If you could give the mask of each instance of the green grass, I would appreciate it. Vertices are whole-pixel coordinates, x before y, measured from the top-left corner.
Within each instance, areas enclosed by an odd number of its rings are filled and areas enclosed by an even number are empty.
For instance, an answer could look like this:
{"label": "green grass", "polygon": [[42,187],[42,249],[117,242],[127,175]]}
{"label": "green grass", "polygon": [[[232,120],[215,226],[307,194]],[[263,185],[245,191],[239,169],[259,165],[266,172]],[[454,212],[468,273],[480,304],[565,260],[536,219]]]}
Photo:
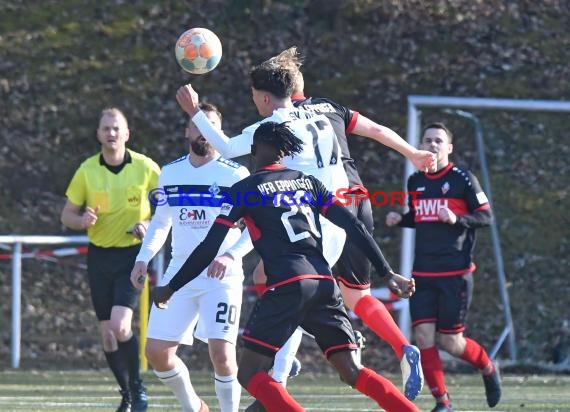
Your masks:
{"label": "green grass", "polygon": [[[107,370],[97,371],[4,371],[0,373],[0,410],[4,412],[15,411],[62,411],[73,410],[90,411],[113,410],[118,404],[119,399],[115,384]],[[503,400],[493,411],[570,411],[570,376],[546,375],[505,375],[503,379]],[[291,381],[287,388],[308,411],[376,411],[380,408],[373,402],[357,392],[339,382],[335,376],[329,375],[303,374]],[[455,374],[447,376],[448,388],[452,395],[456,411],[484,411],[488,409],[484,400],[484,393],[480,377],[475,374]],[[144,376],[150,399],[149,411],[158,410],[180,410],[170,391],[156,379],[152,373],[148,372]],[[192,374],[192,381],[198,393],[210,405],[211,411],[218,411],[211,374],[202,372]],[[434,402],[425,387],[416,402],[422,410],[431,410]],[[245,391],[242,395],[242,410],[252,401]],[[388,376],[399,385],[399,376]]]}

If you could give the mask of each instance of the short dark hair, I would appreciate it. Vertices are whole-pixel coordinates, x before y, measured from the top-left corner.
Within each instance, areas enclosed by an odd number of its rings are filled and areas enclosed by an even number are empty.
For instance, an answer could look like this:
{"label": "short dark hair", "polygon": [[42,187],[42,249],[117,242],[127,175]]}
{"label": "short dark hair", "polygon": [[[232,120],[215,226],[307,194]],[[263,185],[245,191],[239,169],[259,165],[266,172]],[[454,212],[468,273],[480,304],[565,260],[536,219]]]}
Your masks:
{"label": "short dark hair", "polygon": [[294,90],[296,78],[295,79],[296,73],[291,70],[291,68],[282,65],[279,61],[274,58],[272,58],[256,66],[251,70],[250,75],[252,86],[254,89],[268,92],[280,99],[283,99],[291,96]]}
{"label": "short dark hair", "polygon": [[292,156],[301,153],[303,149],[303,141],[296,136],[287,125],[288,122],[279,123],[270,121],[260,124],[254,133],[253,140],[254,144],[262,143],[272,147],[283,156]]}
{"label": "short dark hair", "polygon": [[217,114],[220,119],[221,121],[222,119],[222,115],[218,108],[214,105],[210,103],[204,102],[200,102],[199,105],[199,109],[205,112],[213,112]]}
{"label": "short dark hair", "polygon": [[449,143],[452,143],[453,139],[453,135],[451,131],[441,122],[434,122],[425,126],[422,131],[422,136],[424,135],[426,130],[431,129],[440,129],[446,132],[447,135],[449,140]]}

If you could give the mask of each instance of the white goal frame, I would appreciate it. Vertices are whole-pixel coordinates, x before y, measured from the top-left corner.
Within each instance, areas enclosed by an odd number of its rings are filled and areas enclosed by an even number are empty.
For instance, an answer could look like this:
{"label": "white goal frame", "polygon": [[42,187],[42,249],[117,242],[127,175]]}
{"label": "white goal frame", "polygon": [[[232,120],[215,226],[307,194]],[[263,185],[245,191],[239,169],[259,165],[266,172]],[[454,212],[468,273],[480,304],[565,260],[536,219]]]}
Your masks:
{"label": "white goal frame", "polygon": [[[513,99],[482,98],[410,95],[408,99],[407,140],[410,145],[417,147],[419,142],[421,127],[421,113],[420,108],[464,109],[501,110],[547,112],[570,112],[570,101],[533,100]],[[515,362],[517,358],[517,350],[504,269],[496,220],[494,218],[491,229],[497,274],[505,319],[505,327],[494,347],[489,353],[493,359],[508,336],[508,348],[510,359]],[[414,251],[414,229],[403,229],[401,244],[400,273],[406,276],[411,276]],[[404,301],[406,306],[399,314],[399,325],[407,336],[411,337],[411,325],[407,299]],[[476,127],[477,148],[481,163],[482,173],[484,177],[488,175],[485,158],[483,140],[480,128]],[[404,173],[404,190],[406,190],[407,179],[415,170],[411,162],[406,161]],[[484,178],[482,184],[492,206],[493,203],[490,184],[488,178]],[[478,120],[466,112],[456,113],[473,121]]]}

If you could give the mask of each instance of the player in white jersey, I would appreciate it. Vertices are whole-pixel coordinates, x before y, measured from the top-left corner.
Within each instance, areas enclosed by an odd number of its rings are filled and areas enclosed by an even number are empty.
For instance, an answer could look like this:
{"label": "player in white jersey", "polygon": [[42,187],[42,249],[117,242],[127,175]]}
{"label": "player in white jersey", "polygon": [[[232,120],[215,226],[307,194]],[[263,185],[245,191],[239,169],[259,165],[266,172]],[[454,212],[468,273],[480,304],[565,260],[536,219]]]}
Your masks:
{"label": "player in white jersey", "polygon": [[[220,130],[213,127],[198,107],[199,97],[190,84],[178,88],[176,97],[183,110],[188,113],[204,137],[224,156],[230,158],[251,153],[254,132],[261,123],[269,121],[279,123],[288,122],[288,126],[298,138],[303,141],[303,151],[299,155],[284,157],[283,164],[289,168],[299,170],[316,177],[323,182],[326,188],[334,194],[339,190],[346,190],[348,186],[348,178],[342,164],[340,150],[334,129],[326,116],[294,106],[291,100],[294,84],[294,79],[288,71],[280,67],[279,63],[270,59],[253,68],[251,73],[252,89],[252,98],[260,115],[266,118],[245,128],[241,134],[230,139]],[[332,268],[342,253],[346,237],[345,232],[325,219],[321,219],[323,254]]]}
{"label": "player in white jersey", "polygon": [[[278,60],[272,58],[253,68],[250,75],[252,86],[252,98],[260,115],[266,118],[246,128],[241,134],[230,139],[222,132],[212,127],[198,107],[199,97],[191,85],[182,86],[177,92],[176,98],[182,109],[188,113],[205,138],[226,157],[234,157],[250,153],[254,133],[261,123],[271,121],[278,123],[286,122],[297,138],[303,140],[303,151],[293,157],[288,156],[283,158],[283,163],[286,167],[299,170],[313,175],[323,182],[326,188],[335,194],[339,190],[347,190],[349,183],[341,158],[341,152],[336,135],[331,123],[324,115],[294,107],[291,97],[295,86],[295,70],[289,70]],[[342,254],[347,233],[323,217],[321,223],[323,255],[332,268]],[[302,331],[298,328],[281,349],[280,354],[294,353],[302,338]],[[274,370],[285,371],[272,377],[285,386],[290,368],[280,366],[284,356],[278,355],[275,360],[276,364]]]}
{"label": "player in white jersey", "polygon": [[[215,389],[222,412],[238,412],[241,388],[237,381],[236,342],[238,333],[242,295],[243,280],[242,257],[252,249],[248,232],[235,228],[230,230],[211,265],[198,277],[190,282],[173,297],[165,309],[152,308],[148,326],[146,354],[158,378],[173,390],[184,411],[208,411],[207,406],[198,396],[192,387],[188,369],[176,353],[179,344],[193,344],[193,336],[208,343],[210,355],[215,373]],[[162,167],[157,188],[149,194],[156,209],[131,275],[131,282],[140,288],[144,281],[149,260],[161,249],[172,227],[172,258],[164,275],[159,281],[160,285],[167,284],[205,237],[219,213],[224,195],[233,184],[249,175],[246,168],[222,157],[204,140],[191,121],[185,135],[190,141],[190,153]],[[221,116],[213,105],[200,104],[207,119],[214,127],[221,128]],[[208,278],[207,273],[224,274],[221,280]]]}

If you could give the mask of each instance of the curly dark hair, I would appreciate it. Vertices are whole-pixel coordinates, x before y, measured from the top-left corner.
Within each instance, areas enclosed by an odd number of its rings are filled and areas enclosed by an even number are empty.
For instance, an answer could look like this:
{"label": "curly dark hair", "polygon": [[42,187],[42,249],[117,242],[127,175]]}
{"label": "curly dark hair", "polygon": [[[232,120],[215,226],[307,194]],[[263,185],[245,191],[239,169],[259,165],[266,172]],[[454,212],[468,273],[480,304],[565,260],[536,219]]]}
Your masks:
{"label": "curly dark hair", "polygon": [[294,134],[287,125],[287,122],[280,123],[269,121],[260,124],[256,130],[253,137],[253,143],[262,143],[273,147],[284,156],[293,156],[302,152],[303,148],[303,141]]}

